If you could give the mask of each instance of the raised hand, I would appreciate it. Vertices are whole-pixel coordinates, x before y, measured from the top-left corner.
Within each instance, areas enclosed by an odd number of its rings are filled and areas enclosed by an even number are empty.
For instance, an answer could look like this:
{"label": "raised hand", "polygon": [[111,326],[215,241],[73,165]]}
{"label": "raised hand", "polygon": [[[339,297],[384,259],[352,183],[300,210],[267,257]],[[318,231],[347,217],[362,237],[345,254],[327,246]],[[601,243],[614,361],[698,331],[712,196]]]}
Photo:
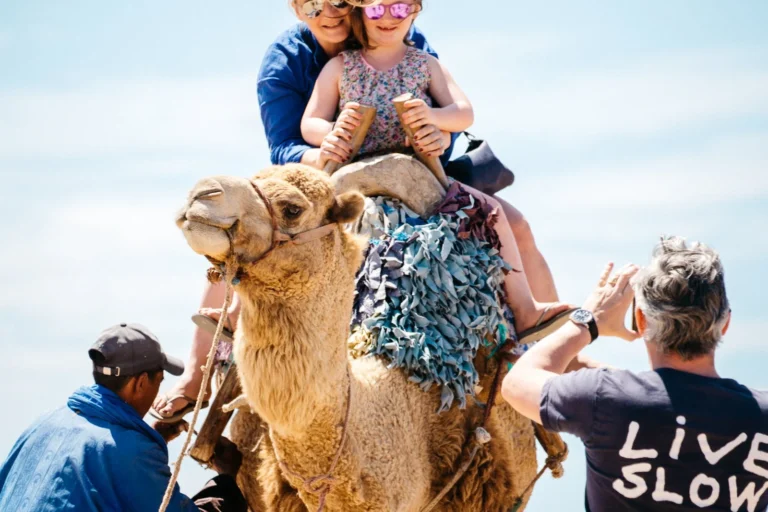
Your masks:
{"label": "raised hand", "polygon": [[636,265],[628,264],[612,277],[613,263],[609,263],[600,276],[597,287],[584,304],[583,308],[589,310],[594,314],[600,336],[615,336],[628,341],[637,340],[639,333],[626,328],[624,319],[634,297],[634,291],[631,285],[631,280],[640,269]]}

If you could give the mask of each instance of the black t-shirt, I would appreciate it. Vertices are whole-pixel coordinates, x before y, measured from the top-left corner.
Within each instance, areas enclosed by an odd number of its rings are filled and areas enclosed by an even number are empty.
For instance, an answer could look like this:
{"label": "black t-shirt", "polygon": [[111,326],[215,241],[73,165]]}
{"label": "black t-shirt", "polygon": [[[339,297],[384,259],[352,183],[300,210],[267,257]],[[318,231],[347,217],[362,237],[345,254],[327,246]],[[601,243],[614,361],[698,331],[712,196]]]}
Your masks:
{"label": "black t-shirt", "polygon": [[768,393],[750,389],[731,379],[709,378],[665,368],[637,374],[621,370],[601,369],[580,371],[553,378],[544,385],[540,406],[542,423],[546,429],[571,433],[581,438],[586,448],[587,472],[586,507],[593,512],[719,510],[737,512],[765,511],[768,506]]}

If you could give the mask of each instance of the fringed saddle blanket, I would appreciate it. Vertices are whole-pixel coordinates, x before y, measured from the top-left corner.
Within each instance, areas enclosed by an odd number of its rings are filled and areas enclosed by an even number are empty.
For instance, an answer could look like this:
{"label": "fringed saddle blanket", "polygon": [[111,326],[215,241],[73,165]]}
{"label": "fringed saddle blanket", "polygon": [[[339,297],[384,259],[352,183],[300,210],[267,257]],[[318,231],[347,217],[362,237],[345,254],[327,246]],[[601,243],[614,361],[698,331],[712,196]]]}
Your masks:
{"label": "fringed saddle blanket", "polygon": [[366,207],[357,228],[360,233],[371,236],[367,254],[357,277],[356,295],[351,326],[350,349],[355,357],[378,355],[390,360],[390,367],[404,368],[412,381],[427,390],[434,384],[441,386],[441,412],[450,408],[455,401],[464,409],[467,395],[473,397],[479,377],[473,363],[481,344],[489,348],[491,353],[510,337],[507,347],[522,352],[525,347],[517,347],[512,312],[508,307],[503,288],[504,273],[513,270],[499,255],[500,242],[493,228],[498,216],[486,202],[471,195],[456,182],[452,183],[444,201],[433,216],[425,221],[399,201],[388,198],[366,199]]}
{"label": "fringed saddle blanket", "polygon": [[[529,347],[517,345],[513,315],[507,304],[503,287],[504,274],[512,269],[499,255],[500,242],[493,227],[498,217],[489,205],[468,193],[458,182],[453,182],[443,202],[432,217],[425,221],[398,200],[381,197],[374,199],[366,198],[366,208],[355,230],[370,237],[367,254],[356,280],[355,302],[351,322],[350,350],[354,357],[380,356],[391,362],[389,368],[403,368],[425,391],[436,385],[441,387],[441,413],[456,403],[464,409],[467,396],[473,397],[479,377],[473,362],[481,345],[489,348],[491,354],[509,338],[506,349],[516,353],[523,353]],[[218,371],[223,375],[232,365],[231,343],[222,340],[217,348]]]}

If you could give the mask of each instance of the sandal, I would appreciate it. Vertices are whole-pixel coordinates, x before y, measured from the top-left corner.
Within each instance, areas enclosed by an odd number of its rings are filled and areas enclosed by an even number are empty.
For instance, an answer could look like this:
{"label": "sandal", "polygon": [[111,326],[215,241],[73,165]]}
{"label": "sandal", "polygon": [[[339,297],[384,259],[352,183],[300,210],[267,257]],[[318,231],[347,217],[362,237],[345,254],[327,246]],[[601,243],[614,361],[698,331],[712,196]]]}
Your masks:
{"label": "sandal", "polygon": [[[178,410],[169,416],[164,416],[152,407],[149,412],[150,415],[160,423],[176,423],[182,420],[185,415],[194,410],[196,403],[196,399],[191,398],[183,394],[178,394],[170,397],[166,397],[167,403],[175,402],[175,400],[182,399],[186,401],[186,405],[182,409]],[[209,404],[209,400],[204,400],[201,408],[207,408]]]}
{"label": "sandal", "polygon": [[[198,313],[191,317],[192,321],[200,328],[214,336],[218,323],[219,322],[208,316]],[[228,317],[225,322],[225,327],[223,328],[221,338],[227,341],[233,342],[234,336]]]}
{"label": "sandal", "polygon": [[549,306],[541,315],[539,320],[535,326],[519,334],[519,344],[524,345],[539,341],[557,330],[569,320],[571,314],[578,308],[570,308],[556,315],[546,322],[542,323],[543,319],[549,311]]}

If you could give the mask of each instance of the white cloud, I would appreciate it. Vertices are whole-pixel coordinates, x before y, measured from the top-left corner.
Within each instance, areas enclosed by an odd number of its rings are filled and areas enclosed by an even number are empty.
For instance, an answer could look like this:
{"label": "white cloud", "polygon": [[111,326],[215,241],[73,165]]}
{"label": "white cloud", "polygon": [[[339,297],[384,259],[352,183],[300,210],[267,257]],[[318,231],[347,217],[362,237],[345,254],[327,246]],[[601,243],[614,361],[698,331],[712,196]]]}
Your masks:
{"label": "white cloud", "polygon": [[677,234],[701,240],[734,251],[728,256],[736,260],[752,260],[768,253],[768,232],[753,227],[768,222],[768,209],[742,206],[750,201],[764,204],[768,194],[768,132],[746,136],[722,138],[695,150],[641,160],[590,165],[557,174],[523,175],[513,187],[500,194],[523,212],[530,221],[536,238],[554,261],[550,263],[567,269],[576,253],[596,257],[637,259],[638,244],[648,244],[643,257],[650,251],[650,246],[661,234]]}
{"label": "white cloud", "polygon": [[252,153],[254,147],[265,146],[262,127],[259,118],[254,74],[210,79],[137,81],[92,84],[77,90],[49,92],[43,91],[0,91],[0,155],[11,156],[51,155],[56,156],[73,156],[109,153],[179,149],[189,151],[243,151]]}
{"label": "white cloud", "polygon": [[[484,70],[485,78],[500,68],[498,64],[515,65],[535,59],[542,59],[562,49],[565,43],[560,34],[545,31],[525,32],[486,31],[470,34],[458,39],[452,32],[442,35],[438,25],[434,25],[437,30],[423,28],[424,32],[430,34],[430,42],[437,50],[441,59],[453,74],[458,73],[469,76],[468,72],[476,73],[480,69]],[[467,44],[467,40],[471,40],[473,44]],[[479,80],[483,76],[474,76]]]}
{"label": "white cloud", "polygon": [[72,368],[88,368],[88,360],[85,356],[85,350],[75,351],[63,349],[49,348],[44,350],[34,346],[15,345],[11,347],[4,359],[0,363],[0,369],[4,372],[12,370],[21,373],[29,372],[52,373],[62,374],[69,373]]}
{"label": "white cloud", "polygon": [[764,353],[768,346],[766,339],[766,333],[768,333],[768,321],[761,319],[745,319],[740,316],[738,311],[735,311],[729,330],[724,337],[720,352],[727,355],[747,351]]}
{"label": "white cloud", "polygon": [[701,206],[760,197],[768,195],[768,132],[756,134],[723,138],[686,152],[677,152],[671,155],[628,162],[624,160],[576,168],[553,179],[552,175],[532,180],[531,187],[546,191],[544,199],[554,211],[570,210],[575,208],[601,210],[660,208],[666,210],[683,210]]}
{"label": "white cloud", "polygon": [[705,51],[657,56],[564,73],[558,77],[545,76],[535,70],[528,71],[525,64],[503,59],[503,48],[493,53],[504,65],[485,67],[482,76],[477,76],[474,62],[470,59],[454,72],[460,83],[465,82],[468,93],[475,106],[477,125],[480,129],[511,136],[545,139],[555,146],[582,144],[624,136],[642,136],[673,133],[678,130],[706,123],[714,123],[749,116],[768,114],[768,69],[765,65],[765,51]]}
{"label": "white cloud", "polygon": [[4,249],[0,256],[0,279],[4,284],[0,302],[0,309],[8,314],[4,328],[6,339],[18,339],[30,331],[27,322],[48,326],[57,337],[91,337],[106,325],[127,319],[172,331],[171,322],[187,321],[201,296],[206,262],[192,253],[174,224],[174,212],[185,198],[160,198],[150,203],[111,201],[107,198],[96,202],[73,198],[72,202],[53,206],[27,228],[4,234]]}

